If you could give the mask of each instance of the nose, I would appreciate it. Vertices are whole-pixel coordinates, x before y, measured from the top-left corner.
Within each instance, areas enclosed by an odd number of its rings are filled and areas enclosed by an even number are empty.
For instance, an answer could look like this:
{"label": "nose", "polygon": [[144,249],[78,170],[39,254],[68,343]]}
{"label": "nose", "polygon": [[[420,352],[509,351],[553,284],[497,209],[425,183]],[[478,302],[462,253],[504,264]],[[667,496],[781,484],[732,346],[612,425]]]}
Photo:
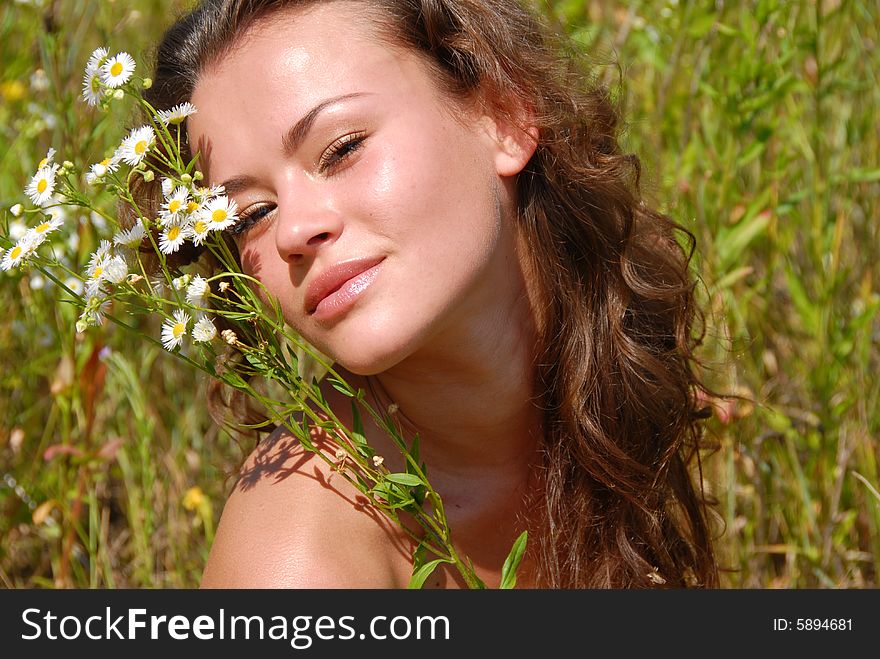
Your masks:
{"label": "nose", "polygon": [[309,191],[306,186],[297,186],[297,191],[284,195],[279,195],[275,236],[276,247],[281,258],[291,264],[297,264],[315,256],[320,250],[330,245],[339,238],[343,230],[342,214],[335,208],[332,199],[315,191]]}

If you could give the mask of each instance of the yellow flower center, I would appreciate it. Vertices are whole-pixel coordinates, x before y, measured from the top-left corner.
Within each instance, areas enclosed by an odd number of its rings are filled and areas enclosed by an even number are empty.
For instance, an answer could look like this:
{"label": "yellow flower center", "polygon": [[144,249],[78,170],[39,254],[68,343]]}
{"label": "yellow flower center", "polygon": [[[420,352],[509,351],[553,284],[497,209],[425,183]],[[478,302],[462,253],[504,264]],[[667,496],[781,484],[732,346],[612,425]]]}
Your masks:
{"label": "yellow flower center", "polygon": [[177,239],[181,231],[180,227],[176,226],[172,226],[168,231],[167,235],[168,239],[172,241]]}
{"label": "yellow flower center", "polygon": [[99,266],[97,267],[96,267],[93,273],[93,279],[99,279],[103,271],[103,267]]}
{"label": "yellow flower center", "polygon": [[123,66],[121,62],[115,62],[110,69],[110,74],[115,77],[120,75],[123,70]]}
{"label": "yellow flower center", "polygon": [[10,255],[10,259],[14,260],[16,259],[22,254],[23,250],[21,246],[17,245],[11,250],[9,257]]}
{"label": "yellow flower center", "polygon": [[203,221],[199,220],[194,223],[193,228],[196,234],[201,235],[207,231],[207,224]]}
{"label": "yellow flower center", "polygon": [[45,179],[41,179],[38,183],[36,188],[38,193],[42,193],[45,192],[48,187],[48,181]]}
{"label": "yellow flower center", "polygon": [[181,323],[176,323],[173,328],[172,332],[175,339],[180,338],[185,332],[185,324]]}
{"label": "yellow flower center", "polygon": [[100,84],[100,80],[98,76],[94,76],[90,82],[91,89],[93,93],[98,93],[101,89]]}
{"label": "yellow flower center", "polygon": [[217,209],[212,212],[211,218],[213,222],[218,223],[222,223],[227,217],[227,212],[223,209]]}
{"label": "yellow flower center", "polygon": [[180,210],[182,204],[182,200],[174,199],[169,202],[168,211],[173,214]]}
{"label": "yellow flower center", "polygon": [[195,202],[194,201],[190,201],[187,205],[187,211],[190,212],[195,212],[199,207],[199,205]]}
{"label": "yellow flower center", "polygon": [[146,140],[141,140],[136,143],[134,147],[135,154],[142,155],[147,151],[148,145]]}
{"label": "yellow flower center", "polygon": [[50,227],[50,223],[46,222],[44,222],[35,228],[36,233],[42,233],[49,229]]}
{"label": "yellow flower center", "polygon": [[105,167],[106,167],[110,164],[111,160],[111,158],[106,158],[100,162],[101,165]]}

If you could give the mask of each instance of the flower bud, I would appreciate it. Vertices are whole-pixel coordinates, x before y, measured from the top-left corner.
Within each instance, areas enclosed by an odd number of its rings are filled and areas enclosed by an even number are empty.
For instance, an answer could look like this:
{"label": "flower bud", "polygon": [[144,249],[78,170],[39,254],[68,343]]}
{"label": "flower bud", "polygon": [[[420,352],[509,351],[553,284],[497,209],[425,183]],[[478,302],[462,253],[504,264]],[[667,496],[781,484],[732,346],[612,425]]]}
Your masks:
{"label": "flower bud", "polygon": [[198,181],[199,181],[203,180],[204,176],[202,172],[198,170],[196,170],[193,175],[193,180]]}
{"label": "flower bud", "polygon": [[235,332],[229,329],[224,329],[221,333],[222,338],[230,345],[234,345],[239,341]]}
{"label": "flower bud", "polygon": [[81,333],[85,332],[88,326],[87,322],[81,319],[76,322],[76,329],[77,333]]}
{"label": "flower bud", "polygon": [[143,79],[142,83],[142,87],[145,89],[150,89],[152,86],[153,82],[151,78],[148,77]]}
{"label": "flower bud", "polygon": [[115,100],[120,100],[124,98],[124,91],[121,89],[117,89],[111,94],[111,98]]}
{"label": "flower bud", "polygon": [[14,205],[9,209],[11,214],[15,217],[20,217],[23,211],[23,206],[19,203]]}
{"label": "flower bud", "polygon": [[148,170],[143,173],[143,177],[144,181],[149,182],[153,181],[155,177],[155,175],[153,171],[152,170]]}
{"label": "flower bud", "polygon": [[179,291],[185,289],[189,284],[191,280],[191,274],[186,274],[176,278],[172,280],[172,285],[175,290]]}
{"label": "flower bud", "polygon": [[189,184],[192,182],[193,178],[192,176],[186,173],[181,176],[181,181],[185,184]]}

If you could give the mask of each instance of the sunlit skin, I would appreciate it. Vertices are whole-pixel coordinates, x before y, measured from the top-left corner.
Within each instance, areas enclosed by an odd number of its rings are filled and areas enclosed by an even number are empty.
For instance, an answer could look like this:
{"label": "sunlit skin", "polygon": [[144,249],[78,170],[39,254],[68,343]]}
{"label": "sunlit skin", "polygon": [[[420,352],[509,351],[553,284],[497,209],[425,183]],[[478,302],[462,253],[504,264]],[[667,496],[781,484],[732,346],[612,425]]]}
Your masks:
{"label": "sunlit skin", "polygon": [[[540,430],[540,413],[531,401],[535,322],[514,222],[514,180],[534,152],[533,134],[510,128],[470,106],[450,113],[451,100],[436,90],[430,70],[414,54],[387,46],[363,17],[360,3],[336,3],[276,14],[252,30],[230,54],[202,74],[192,100],[199,112],[189,119],[189,142],[201,151],[209,182],[226,185],[241,214],[257,221],[236,237],[245,270],[260,279],[280,302],[288,322],[333,359],[351,384],[381,392],[378,404],[397,403],[408,431],[419,431],[431,481],[443,496],[457,542],[491,586],[515,536]],[[311,478],[264,478],[247,489],[237,488],[228,502],[202,585],[347,586],[404,586],[410,569],[408,552],[400,550],[400,536],[362,512],[352,513],[352,491],[329,502],[313,483],[325,480],[320,464],[289,463],[290,443],[277,438],[256,452],[245,469],[274,460]],[[368,287],[344,313],[327,321],[312,316],[305,307],[306,290],[317,274],[340,262],[365,257],[382,259]],[[369,428],[368,437],[393,470],[401,465],[380,430]],[[313,122],[294,145],[289,130],[317,107]],[[254,553],[284,556],[241,567]],[[347,405],[328,388],[328,396],[344,416]],[[339,543],[339,536],[358,532],[363,542]],[[450,571],[436,585],[459,586]]]}

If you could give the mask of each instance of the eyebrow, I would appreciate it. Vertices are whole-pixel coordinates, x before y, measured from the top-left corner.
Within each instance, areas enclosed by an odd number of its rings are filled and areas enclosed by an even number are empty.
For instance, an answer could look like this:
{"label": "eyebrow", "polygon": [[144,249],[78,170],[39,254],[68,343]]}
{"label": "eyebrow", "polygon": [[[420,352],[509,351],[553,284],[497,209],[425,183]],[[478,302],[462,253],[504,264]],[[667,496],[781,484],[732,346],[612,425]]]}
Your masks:
{"label": "eyebrow", "polygon": [[[363,91],[341,95],[324,100],[314,107],[294,124],[282,137],[282,147],[286,155],[294,153],[302,144],[321,112],[330,106],[341,101],[364,96]],[[222,183],[227,195],[233,195],[254,185],[256,181],[253,177],[246,175],[233,177]]]}
{"label": "eyebrow", "polygon": [[320,113],[330,106],[341,101],[363,96],[363,92],[356,92],[333,97],[325,100],[314,107],[294,124],[287,132],[282,139],[282,146],[286,154],[294,153],[302,144]]}

